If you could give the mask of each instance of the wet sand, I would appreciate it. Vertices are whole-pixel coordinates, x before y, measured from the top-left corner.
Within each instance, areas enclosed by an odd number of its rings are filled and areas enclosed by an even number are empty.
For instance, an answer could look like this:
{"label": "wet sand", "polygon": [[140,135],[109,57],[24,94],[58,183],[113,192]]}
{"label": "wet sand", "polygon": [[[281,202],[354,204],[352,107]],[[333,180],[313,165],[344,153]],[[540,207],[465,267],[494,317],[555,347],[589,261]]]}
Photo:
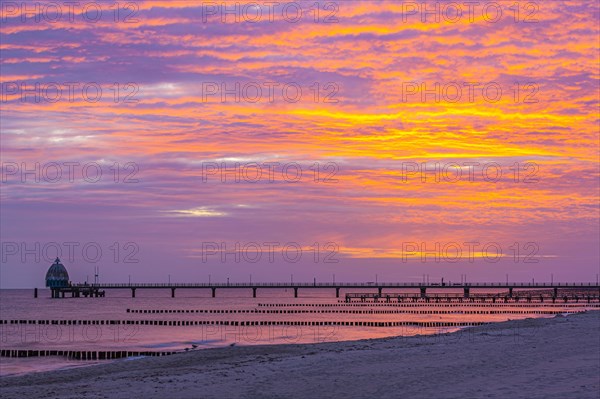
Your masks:
{"label": "wet sand", "polygon": [[119,361],[115,363],[0,378],[0,394],[2,398],[276,398],[538,398],[598,398],[600,390],[600,311],[591,311],[586,313],[557,318],[518,320],[471,328],[455,333],[436,336],[399,337],[336,343],[234,347],[194,351],[166,357]]}

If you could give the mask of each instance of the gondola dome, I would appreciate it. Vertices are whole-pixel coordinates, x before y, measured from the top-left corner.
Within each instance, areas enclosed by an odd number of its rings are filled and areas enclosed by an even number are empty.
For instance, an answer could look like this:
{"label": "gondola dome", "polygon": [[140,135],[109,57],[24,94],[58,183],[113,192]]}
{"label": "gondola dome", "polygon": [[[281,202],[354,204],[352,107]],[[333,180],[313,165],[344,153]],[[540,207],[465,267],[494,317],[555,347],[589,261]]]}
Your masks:
{"label": "gondola dome", "polygon": [[69,284],[69,276],[65,266],[61,263],[59,258],[57,257],[54,262],[50,267],[47,272],[46,277],[46,286],[52,288],[67,287]]}

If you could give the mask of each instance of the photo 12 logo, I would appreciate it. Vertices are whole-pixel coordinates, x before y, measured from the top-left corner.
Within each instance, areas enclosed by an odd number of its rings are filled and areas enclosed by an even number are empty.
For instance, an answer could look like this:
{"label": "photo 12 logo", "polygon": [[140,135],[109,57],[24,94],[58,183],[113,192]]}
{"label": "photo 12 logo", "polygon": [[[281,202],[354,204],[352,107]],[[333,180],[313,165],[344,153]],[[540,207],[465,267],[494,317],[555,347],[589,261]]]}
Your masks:
{"label": "photo 12 logo", "polygon": [[528,1],[524,2],[512,1],[508,2],[500,1],[433,1],[399,1],[398,5],[401,11],[403,23],[411,23],[418,21],[425,23],[447,23],[451,24],[462,23],[474,23],[482,21],[487,24],[505,21],[512,21],[516,23],[539,23],[538,17],[541,6],[536,2]]}
{"label": "photo 12 logo", "polygon": [[23,23],[42,23],[46,24],[63,23],[95,23],[100,22],[137,23],[140,21],[136,17],[139,11],[139,4],[135,2],[101,2],[79,1],[65,1],[61,2],[51,1],[3,1],[0,5],[0,20],[4,23],[14,20]]}
{"label": "photo 12 logo", "polygon": [[489,263],[496,263],[503,259],[511,259],[515,263],[539,263],[540,260],[538,243],[531,241],[523,243],[515,242],[503,248],[501,244],[497,242],[486,242],[482,243],[473,241],[475,242],[465,242],[461,244],[457,242],[401,242],[402,263],[417,260],[423,263],[429,262],[442,263],[440,262],[455,263],[461,261],[467,261],[473,264],[477,258]]}
{"label": "photo 12 logo", "polygon": [[508,182],[532,184],[538,183],[540,179],[538,175],[540,169],[538,164],[534,162],[526,162],[522,163],[516,162],[510,165],[502,165],[496,162],[486,162],[482,163],[473,161],[466,161],[461,163],[455,162],[414,162],[402,162],[400,169],[400,180],[405,183],[409,181],[427,183],[427,182],[442,183],[473,182],[480,181],[492,183],[500,182],[504,176],[504,181]]}
{"label": "photo 12 logo", "polygon": [[80,259],[89,263],[97,263],[101,261],[116,263],[139,263],[137,256],[140,250],[139,246],[136,242],[130,241],[124,243],[114,242],[109,245],[91,241],[87,242],[69,241],[60,243],[56,242],[29,242],[3,241],[1,244],[1,255],[2,263],[42,263],[51,263],[57,258],[63,259],[72,264]]}
{"label": "photo 12 logo", "polygon": [[317,325],[313,326],[285,325],[260,325],[257,321],[255,325],[234,326],[220,325],[202,325],[198,335],[199,339],[198,344],[205,342],[211,342],[218,340],[243,344],[255,344],[263,342],[268,343],[280,342],[289,343],[314,342],[325,342],[336,338],[339,327],[335,325]]}
{"label": "photo 12 logo", "polygon": [[239,103],[273,103],[283,101],[287,103],[296,103],[304,99],[316,103],[338,103],[337,95],[340,89],[339,83],[329,82],[324,83],[316,82],[307,87],[295,82],[253,82],[202,82],[201,89],[201,94],[202,102]]}
{"label": "photo 12 logo", "polygon": [[127,162],[123,164],[116,162],[109,165],[96,162],[81,163],[77,161],[73,161],[55,162],[54,161],[45,163],[35,162],[2,162],[1,167],[1,179],[2,183],[94,183],[102,182],[123,183],[137,183],[140,181],[136,176],[139,171],[139,166],[133,162]]}
{"label": "photo 12 logo", "polygon": [[201,18],[203,23],[266,23],[273,23],[277,21],[281,21],[289,23],[310,22],[314,23],[331,24],[338,23],[339,3],[330,1],[324,2],[276,2],[272,1],[266,2],[238,2],[228,1],[214,2],[201,2]]}
{"label": "photo 12 logo", "polygon": [[307,246],[303,246],[296,242],[288,242],[284,243],[276,242],[265,242],[261,243],[253,242],[228,244],[224,242],[201,242],[201,254],[202,262],[206,263],[212,260],[216,260],[222,263],[226,263],[231,260],[236,263],[244,262],[247,263],[256,263],[262,260],[266,260],[270,263],[282,261],[288,263],[296,263],[304,259],[308,259],[315,263],[338,263],[339,261],[336,256],[339,252],[339,245],[334,242],[328,242],[321,244],[317,242]]}
{"label": "photo 12 logo", "polygon": [[339,180],[335,177],[339,171],[338,163],[332,162],[323,163],[315,162],[309,165],[293,162],[282,163],[278,162],[263,162],[265,163],[251,162],[243,163],[237,162],[233,163],[219,162],[202,162],[201,169],[201,181],[204,183],[212,182],[229,183],[273,183],[277,182],[296,183],[304,181],[318,183],[337,183]]}
{"label": "photo 12 logo", "polygon": [[10,82],[1,82],[0,87],[1,102],[6,103],[12,101],[40,103],[54,103],[61,102],[75,103],[80,102],[93,103],[97,103],[104,99],[117,103],[132,104],[138,103],[138,99],[135,98],[139,91],[139,84],[131,82],[123,84],[117,82],[103,85],[96,82],[49,82],[27,81],[12,81]]}
{"label": "photo 12 logo", "polygon": [[[78,324],[59,324],[59,322],[64,322],[64,320],[51,320],[50,323],[42,323],[43,320],[37,320],[37,323],[21,323],[17,324],[4,322],[0,326],[0,342],[6,345],[18,343],[23,344],[61,344],[86,343],[90,344],[106,342],[107,340],[111,340],[116,343],[135,343],[139,341],[136,337],[140,330],[140,325],[114,324],[104,325],[95,320],[78,320]],[[82,325],[81,322],[87,322]]]}
{"label": "photo 12 logo", "polygon": [[511,102],[525,104],[538,103],[539,84],[533,82],[525,83],[515,82],[511,87],[503,87],[500,83],[494,82],[458,82],[454,81],[450,82],[424,82],[410,81],[412,82],[401,82],[401,102],[406,103],[414,102],[425,103],[474,103],[482,101],[489,103],[496,103],[508,97]]}

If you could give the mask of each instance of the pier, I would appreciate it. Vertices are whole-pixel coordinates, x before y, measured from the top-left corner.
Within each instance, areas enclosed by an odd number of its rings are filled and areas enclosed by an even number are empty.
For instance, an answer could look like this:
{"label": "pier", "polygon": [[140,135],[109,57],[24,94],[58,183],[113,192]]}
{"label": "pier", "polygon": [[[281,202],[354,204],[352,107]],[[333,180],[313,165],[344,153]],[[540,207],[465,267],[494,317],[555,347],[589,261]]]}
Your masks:
{"label": "pier", "polygon": [[[87,285],[76,285],[74,286],[55,288],[51,288],[51,298],[64,298],[66,294],[70,294],[71,297],[105,297],[105,291],[100,289],[100,288]],[[34,292],[34,297],[38,298],[37,297],[37,287]]]}
{"label": "pier", "polygon": [[510,294],[481,294],[464,295],[455,293],[433,294],[424,296],[404,293],[385,294],[360,292],[362,293],[347,293],[345,296],[345,303],[363,302],[371,302],[376,303],[380,301],[388,303],[392,302],[403,303],[403,302],[448,303],[456,302],[489,303],[493,304],[502,302],[506,303],[533,302],[538,303],[563,301],[564,303],[571,302],[579,303],[580,300],[589,303],[600,301],[600,295],[564,293],[559,298],[555,292],[553,295],[535,294],[529,292],[513,295],[512,292]]}
{"label": "pier", "polygon": [[[479,298],[485,294],[475,292],[480,289],[486,289],[507,290],[507,298],[513,298],[516,290],[538,290],[542,289],[551,293],[541,298],[562,298],[558,291],[567,290],[572,293],[585,290],[588,294],[580,294],[581,298],[589,296],[592,291],[600,295],[600,284],[587,282],[581,283],[574,282],[566,283],[547,282],[543,283],[526,282],[486,283],[416,283],[412,282],[364,283],[320,283],[315,282],[311,283],[150,283],[108,283],[76,284],[60,287],[51,287],[52,298],[77,297],[104,297],[106,290],[125,289],[131,291],[131,297],[135,298],[137,290],[157,289],[170,290],[171,297],[175,298],[177,290],[188,289],[203,289],[210,290],[212,297],[216,297],[217,290],[232,289],[245,289],[252,292],[252,296],[256,298],[258,290],[277,289],[286,289],[293,290],[296,299],[300,289],[325,289],[334,291],[339,299],[341,290],[376,290],[379,298],[384,298],[388,295],[392,297],[398,298],[400,294],[386,292],[384,295],[384,290],[415,290],[416,295],[411,293],[411,297],[430,298],[441,298],[443,294],[432,294],[427,291],[460,290],[460,294],[448,293],[446,297],[453,296],[464,298]],[[374,299],[373,293],[364,292],[351,295],[364,295]],[[33,294],[37,298],[37,288]],[[528,296],[535,297],[533,293]],[[538,299],[541,294],[537,294]]]}

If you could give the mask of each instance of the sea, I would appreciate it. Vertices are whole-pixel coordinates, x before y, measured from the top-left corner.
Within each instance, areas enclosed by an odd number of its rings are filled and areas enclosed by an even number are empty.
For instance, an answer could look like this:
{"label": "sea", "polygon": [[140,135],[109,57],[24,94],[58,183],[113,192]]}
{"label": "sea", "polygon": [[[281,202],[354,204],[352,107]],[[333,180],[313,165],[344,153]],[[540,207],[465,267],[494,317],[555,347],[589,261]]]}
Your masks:
{"label": "sea", "polygon": [[[359,298],[347,303],[343,289],[338,299],[334,290],[301,288],[296,299],[292,289],[259,289],[255,299],[250,289],[217,289],[216,297],[212,297],[210,289],[177,289],[174,299],[170,289],[138,289],[134,299],[129,289],[106,290],[106,297],[52,298],[49,290],[40,290],[34,299],[33,289],[0,290],[0,350],[65,351],[109,352],[114,351],[137,352],[182,352],[240,345],[266,345],[312,343],[394,337],[435,335],[442,336],[449,332],[468,331],[470,326],[524,318],[555,317],[599,308],[598,299],[590,303],[584,300],[565,302],[561,300],[538,302],[454,302],[397,302],[393,294],[406,293],[400,290],[388,290],[377,302],[367,298],[364,302]],[[141,355],[105,360],[79,360],[70,355],[26,357],[0,357],[0,377],[120,361],[135,361]],[[386,301],[385,295],[389,293],[393,299]]]}

